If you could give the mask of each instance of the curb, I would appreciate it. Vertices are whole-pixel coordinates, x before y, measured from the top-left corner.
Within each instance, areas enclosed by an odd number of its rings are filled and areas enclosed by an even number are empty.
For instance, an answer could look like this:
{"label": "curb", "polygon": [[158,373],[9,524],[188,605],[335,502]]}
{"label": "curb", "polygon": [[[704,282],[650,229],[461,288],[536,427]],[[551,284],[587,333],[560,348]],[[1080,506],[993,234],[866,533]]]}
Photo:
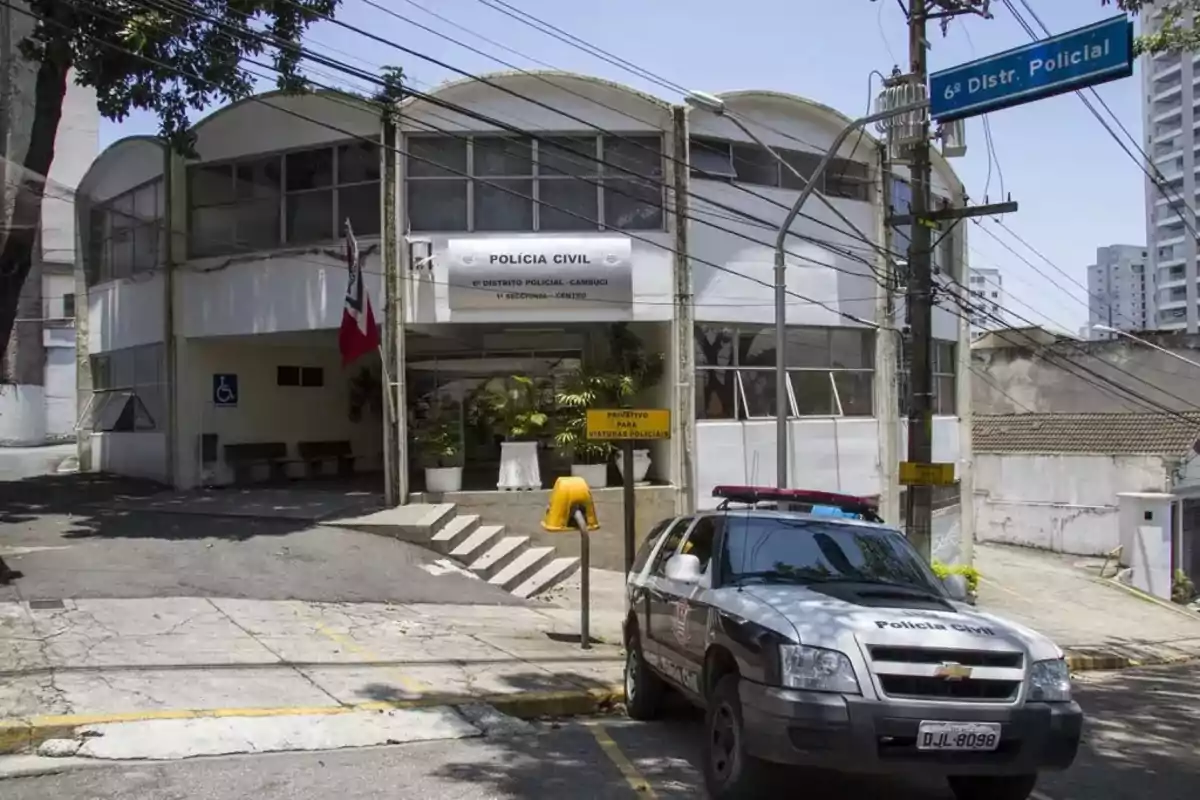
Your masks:
{"label": "curb", "polygon": [[1093,577],[1092,580],[1103,585],[1119,589],[1140,599],[1189,618],[1195,622],[1200,622],[1200,614],[1190,611],[1186,608],[1175,603],[1156,597],[1127,584],[1121,582],[1113,578],[1105,578]]}
{"label": "curb", "polygon": [[159,720],[242,717],[332,716],[358,712],[442,706],[487,704],[508,715],[522,719],[592,715],[609,710],[624,700],[623,686],[586,689],[474,696],[454,695],[427,695],[409,700],[337,706],[254,708],[152,710],[109,714],[52,716],[0,719],[0,756],[32,752],[46,740],[77,737],[77,729],[94,725]]}
{"label": "curb", "polygon": [[1177,665],[1191,662],[1200,659],[1200,655],[1160,656],[1151,656],[1143,658],[1137,658],[1101,651],[1080,651],[1067,649],[1065,657],[1070,672],[1109,671],[1148,667]]}

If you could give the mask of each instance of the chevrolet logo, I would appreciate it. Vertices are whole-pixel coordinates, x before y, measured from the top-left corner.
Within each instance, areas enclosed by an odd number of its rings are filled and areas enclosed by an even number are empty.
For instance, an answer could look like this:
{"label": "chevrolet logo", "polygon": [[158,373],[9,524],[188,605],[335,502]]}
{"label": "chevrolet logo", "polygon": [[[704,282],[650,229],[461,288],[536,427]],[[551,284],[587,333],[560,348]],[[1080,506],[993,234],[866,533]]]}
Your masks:
{"label": "chevrolet logo", "polygon": [[934,675],[950,681],[964,680],[970,677],[972,673],[972,668],[953,662],[942,662],[935,670]]}

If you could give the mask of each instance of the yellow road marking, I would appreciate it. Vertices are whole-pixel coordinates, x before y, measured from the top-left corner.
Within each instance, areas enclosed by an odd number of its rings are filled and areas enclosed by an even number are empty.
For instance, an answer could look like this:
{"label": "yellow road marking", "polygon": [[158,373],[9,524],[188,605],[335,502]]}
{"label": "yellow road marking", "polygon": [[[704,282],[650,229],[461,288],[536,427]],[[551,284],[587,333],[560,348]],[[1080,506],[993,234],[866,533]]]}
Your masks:
{"label": "yellow road marking", "polygon": [[1052,800],[1054,799],[1045,794],[1039,791],[1035,791],[1030,794],[1032,800]]}
{"label": "yellow road marking", "polygon": [[1027,597],[1008,587],[991,579],[984,578],[980,577],[980,582],[993,587],[1000,589],[1008,594],[1026,601]]}
{"label": "yellow road marking", "polygon": [[[315,629],[322,635],[346,649],[370,661],[380,662],[387,660],[360,645],[351,638],[328,628],[318,619],[315,623]],[[404,690],[413,694],[421,694],[427,692],[429,688],[419,681],[394,668],[389,668],[389,672]]]}
{"label": "yellow road marking", "polygon": [[605,754],[622,775],[629,786],[641,796],[657,800],[657,795],[650,784],[640,773],[601,724],[593,722],[585,725],[591,732]]}

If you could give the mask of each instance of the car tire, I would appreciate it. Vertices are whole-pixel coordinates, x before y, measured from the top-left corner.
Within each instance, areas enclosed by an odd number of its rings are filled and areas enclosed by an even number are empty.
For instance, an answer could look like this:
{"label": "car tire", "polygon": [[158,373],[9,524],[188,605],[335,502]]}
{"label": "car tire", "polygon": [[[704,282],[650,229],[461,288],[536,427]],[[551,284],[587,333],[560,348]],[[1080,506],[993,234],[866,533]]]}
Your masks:
{"label": "car tire", "polygon": [[708,796],[714,800],[735,800],[765,796],[767,763],[749,754],[745,748],[746,742],[744,722],[739,693],[739,675],[729,674],[720,679],[708,699],[705,723],[706,739],[703,757],[703,773]]}
{"label": "car tire", "polygon": [[949,776],[948,782],[956,800],[1027,800],[1034,790],[1037,780],[1037,774],[1027,775],[983,776]]}
{"label": "car tire", "polygon": [[661,678],[652,671],[644,659],[637,630],[633,629],[630,633],[626,647],[626,656],[624,682],[626,713],[632,720],[649,721],[659,717],[666,687]]}

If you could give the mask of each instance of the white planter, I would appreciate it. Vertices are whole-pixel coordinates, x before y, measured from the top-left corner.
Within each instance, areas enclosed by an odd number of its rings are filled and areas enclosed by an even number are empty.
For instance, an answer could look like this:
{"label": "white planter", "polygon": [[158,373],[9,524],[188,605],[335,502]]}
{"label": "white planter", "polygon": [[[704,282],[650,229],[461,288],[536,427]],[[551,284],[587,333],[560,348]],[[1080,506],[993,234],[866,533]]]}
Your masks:
{"label": "white planter", "polygon": [[497,488],[503,490],[542,489],[538,456],[538,442],[502,442],[501,447],[501,456]]}
{"label": "white planter", "polygon": [[608,464],[571,464],[571,476],[582,477],[590,488],[604,488],[607,484]]}
{"label": "white planter", "polygon": [[425,468],[425,487],[427,492],[440,493],[461,491],[463,467],[449,467],[447,468]]}
{"label": "white planter", "polygon": [[[652,462],[649,449],[635,449],[633,452],[633,479],[635,483],[644,481]],[[617,464],[623,480],[624,478],[624,455],[619,453],[617,457]]]}

